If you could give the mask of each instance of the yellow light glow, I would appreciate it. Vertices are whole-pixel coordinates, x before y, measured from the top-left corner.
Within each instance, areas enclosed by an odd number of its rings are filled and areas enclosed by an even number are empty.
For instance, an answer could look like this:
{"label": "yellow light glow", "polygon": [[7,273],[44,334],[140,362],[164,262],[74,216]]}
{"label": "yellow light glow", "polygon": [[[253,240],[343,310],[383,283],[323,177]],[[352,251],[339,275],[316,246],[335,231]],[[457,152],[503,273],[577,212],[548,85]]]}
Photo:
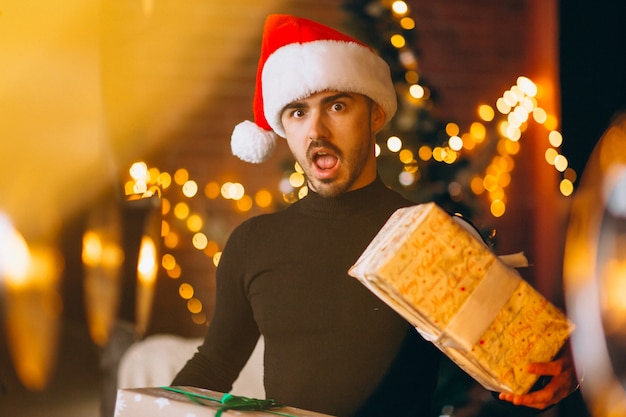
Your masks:
{"label": "yellow light glow", "polygon": [[300,173],[300,174],[304,174],[304,172],[302,168],[297,161],[296,163],[295,161],[294,166],[294,171]]}
{"label": "yellow light glow", "polygon": [[407,3],[401,0],[397,0],[392,3],[391,8],[394,14],[401,16],[404,15],[408,12],[408,7]]}
{"label": "yellow light glow", "polygon": [[505,203],[499,200],[496,200],[491,203],[490,207],[490,211],[493,216],[498,218],[499,217],[503,216],[506,210],[506,206]]}
{"label": "yellow light glow", "polygon": [[482,123],[478,122],[473,122],[470,126],[470,132],[471,136],[475,139],[476,142],[480,143],[485,140],[486,134],[486,129],[484,125]]}
{"label": "yellow light glow", "polygon": [[207,319],[206,314],[203,312],[202,312],[198,314],[192,314],[192,322],[198,325],[202,325],[206,323]]}
{"label": "yellow light glow", "polygon": [[435,147],[433,150],[432,154],[432,158],[436,161],[441,162],[443,161],[445,151],[440,147]]}
{"label": "yellow light glow", "polygon": [[484,189],[490,192],[494,191],[498,186],[498,181],[497,177],[491,174],[489,174],[484,177],[483,181],[483,185]]}
{"label": "yellow light glow", "polygon": [[130,176],[136,181],[146,181],[149,179],[148,168],[145,162],[136,162],[131,165],[129,170]]}
{"label": "yellow light glow", "polygon": [[524,76],[517,77],[517,81],[516,85],[527,95],[531,97],[535,97],[537,93],[537,87],[535,83],[530,79],[529,78]]}
{"label": "yellow light glow", "polygon": [[197,214],[193,214],[187,218],[187,227],[189,231],[193,232],[197,232],[201,230],[204,224],[203,218],[199,215]]}
{"label": "yellow light glow", "polygon": [[201,312],[202,310],[202,304],[200,300],[196,298],[191,298],[193,299],[188,300],[187,305],[188,310],[192,313],[197,314]]}
{"label": "yellow light glow", "polygon": [[558,156],[558,152],[553,148],[548,148],[545,152],[545,159],[548,164],[553,165],[554,165],[556,157]]}
{"label": "yellow light glow", "polygon": [[192,243],[195,248],[199,250],[204,250],[206,247],[208,243],[208,239],[206,235],[203,233],[199,232],[194,234],[192,238]]}
{"label": "yellow light glow", "polygon": [[167,253],[162,256],[161,263],[162,267],[166,270],[171,270],[177,265],[175,257],[171,254]]}
{"label": "yellow light glow", "polygon": [[419,80],[419,74],[416,72],[418,71],[410,70],[405,73],[405,80],[410,84],[416,84]]}
{"label": "yellow light glow", "polygon": [[533,118],[537,123],[541,124],[545,123],[547,119],[547,114],[546,112],[543,108],[537,107],[532,111]]}
{"label": "yellow light glow", "polygon": [[560,172],[564,172],[567,168],[568,166],[568,162],[567,158],[563,155],[560,154],[555,157],[554,161],[554,165],[556,169]]}
{"label": "yellow light glow", "polygon": [[545,128],[549,130],[556,130],[558,126],[558,122],[557,117],[551,114],[546,115],[546,120],[544,123]]}
{"label": "yellow light glow", "polygon": [[399,159],[403,164],[407,164],[414,160],[414,156],[412,151],[408,149],[402,149],[399,153],[398,155]]}
{"label": "yellow light glow", "polygon": [[402,48],[406,45],[406,41],[404,37],[400,34],[395,34],[391,36],[390,41],[393,46],[398,49]]}
{"label": "yellow light glow", "polygon": [[141,240],[137,266],[138,278],[139,281],[146,284],[153,284],[156,278],[158,268],[157,265],[157,255],[156,246],[153,240],[148,236],[143,236]]}
{"label": "yellow light glow", "polygon": [[221,251],[217,251],[212,258],[214,265],[215,266],[217,267],[221,258],[222,253]]}
{"label": "yellow light glow", "polygon": [[180,202],[175,205],[174,209],[174,213],[175,217],[181,220],[183,220],[187,218],[190,212],[190,209],[187,203],[183,202]]}
{"label": "yellow light glow", "polygon": [[178,234],[174,231],[170,231],[164,238],[163,240],[163,244],[167,247],[171,249],[175,248],[177,247],[179,242],[179,238]]}
{"label": "yellow light glow", "polygon": [[167,270],[166,272],[169,278],[174,279],[179,279],[182,274],[182,270],[180,266],[181,265],[176,264],[171,270]]}
{"label": "yellow light glow", "polygon": [[565,196],[569,196],[573,193],[574,189],[573,182],[566,178],[560,181],[559,187],[561,194]]}
{"label": "yellow light glow", "polygon": [[94,231],[87,231],[83,234],[82,251],[82,261],[86,266],[93,267],[98,266],[102,257],[102,243],[98,233]]}
{"label": "yellow light glow", "polygon": [[164,215],[168,214],[171,208],[171,204],[168,198],[162,198],[161,201],[161,211],[162,215]]}
{"label": "yellow light glow", "polygon": [[272,203],[273,199],[272,194],[268,191],[263,189],[258,191],[255,195],[255,202],[258,206],[262,208],[266,208],[270,206]]}
{"label": "yellow light glow", "polygon": [[410,30],[414,29],[416,25],[414,19],[413,19],[409,17],[404,17],[400,20],[400,24],[402,28],[406,30]]}
{"label": "yellow light glow", "polygon": [[525,112],[529,114],[534,111],[535,107],[535,103],[532,99],[528,97],[524,97],[520,103],[521,108],[523,108]]}
{"label": "yellow light glow", "polygon": [[409,88],[409,93],[412,97],[416,99],[420,99],[424,98],[425,94],[425,88],[418,84],[412,84]]}
{"label": "yellow light glow", "polygon": [[504,114],[508,114],[509,113],[511,109],[511,105],[507,104],[503,97],[497,99],[496,103],[496,107],[500,113]]}
{"label": "yellow light glow", "polygon": [[502,97],[502,100],[503,98],[505,104],[509,106],[511,108],[517,105],[517,99],[511,90],[506,90],[508,91],[505,91]]}
{"label": "yellow light glow", "polygon": [[220,187],[218,183],[216,182],[210,182],[208,183],[207,183],[204,189],[204,193],[207,198],[212,199],[216,199],[220,194]]}
{"label": "yellow light glow", "polygon": [[3,277],[10,286],[19,286],[25,284],[31,259],[30,251],[26,242],[22,236],[13,226],[6,216],[0,213],[0,281]]}
{"label": "yellow light glow", "polygon": [[157,183],[161,186],[162,189],[167,189],[171,185],[172,179],[171,175],[169,173],[165,172],[161,172],[159,175]]}
{"label": "yellow light glow", "polygon": [[151,184],[158,184],[160,173],[159,169],[155,167],[153,167],[148,169],[148,182]]}
{"label": "yellow light glow", "polygon": [[[16,373],[21,383],[29,390],[40,391],[44,389],[48,381],[55,362],[61,313],[63,309],[63,301],[57,288],[63,260],[55,249],[48,247],[29,248],[29,256],[27,270],[24,277],[14,281],[11,276],[5,276],[5,289],[4,306],[6,340]],[[5,240],[5,236],[0,235],[0,240]]]}
{"label": "yellow light glow", "polygon": [[125,182],[124,187],[125,195],[131,195],[135,193],[134,189],[135,187],[135,182],[134,180],[130,180]]}
{"label": "yellow light glow", "polygon": [[396,136],[392,136],[387,139],[387,140],[386,144],[388,149],[392,152],[398,152],[402,147],[402,142],[400,138]]}
{"label": "yellow light glow", "polygon": [[183,185],[188,179],[189,181],[189,174],[187,170],[183,168],[180,168],[174,172],[174,182],[179,185]]}
{"label": "yellow light glow", "polygon": [[419,169],[419,167],[416,160],[412,160],[406,163],[405,164],[403,170],[412,174],[415,176]]}
{"label": "yellow light glow", "polygon": [[448,144],[452,150],[456,151],[460,151],[463,147],[463,140],[458,136],[453,136],[448,140]]}
{"label": "yellow light glow", "polygon": [[243,195],[240,199],[236,200],[236,206],[239,211],[244,212],[250,211],[253,205],[253,201],[251,197],[247,195]]}
{"label": "yellow light glow", "polygon": [[205,250],[204,248],[204,253],[209,257],[213,257],[219,250],[219,246],[216,241],[211,240],[209,241],[208,241]]}
{"label": "yellow light glow", "polygon": [[489,192],[489,199],[492,201],[504,201],[505,197],[505,193],[503,188],[498,186],[494,190]]}
{"label": "yellow light glow", "polygon": [[429,146],[425,145],[423,145],[419,148],[418,153],[418,155],[421,160],[426,161],[430,160],[432,156],[432,150]]}
{"label": "yellow light glow", "polygon": [[474,149],[477,144],[477,140],[468,132],[462,134],[461,138],[463,142],[463,148],[467,150],[471,150]]}
{"label": "yellow light glow", "polygon": [[514,155],[516,155],[520,150],[520,145],[518,141],[505,140],[503,141],[502,141],[504,148],[505,154]]}
{"label": "yellow light glow", "polygon": [[483,183],[483,179],[478,176],[474,176],[476,177],[473,177],[470,183],[470,187],[472,191],[475,195],[480,195],[484,193],[485,189]]}
{"label": "yellow light glow", "polygon": [[509,124],[505,132],[505,136],[512,141],[518,141],[521,137],[521,130],[517,127]]}
{"label": "yellow light glow", "polygon": [[459,127],[456,123],[450,122],[446,124],[445,128],[446,134],[447,132],[448,136],[454,136],[459,135],[460,131],[460,129]]}
{"label": "yellow light glow", "polygon": [[515,85],[511,87],[510,92],[514,100],[519,104],[524,99],[525,95],[523,91],[516,85]]}
{"label": "yellow light glow", "polygon": [[238,183],[227,182],[222,185],[221,190],[221,194],[223,198],[227,199],[238,200],[243,197],[245,193],[245,189],[242,184]]}
{"label": "yellow light glow", "polygon": [[197,194],[198,188],[198,186],[196,182],[192,180],[188,180],[182,185],[182,189],[183,195],[184,195],[189,198],[193,197]]}
{"label": "yellow light glow", "polygon": [[298,198],[301,199],[305,197],[308,193],[308,187],[304,186],[306,187],[299,188],[301,189],[298,192]]}
{"label": "yellow light glow", "polygon": [[488,122],[493,120],[495,116],[495,113],[492,107],[488,105],[484,104],[478,107],[478,114],[480,118],[484,121]]}
{"label": "yellow light glow", "polygon": [[133,184],[133,189],[131,194],[144,194],[147,190],[147,183],[142,180],[138,180]]}
{"label": "yellow light glow", "polygon": [[179,287],[179,293],[180,297],[187,300],[191,299],[194,295],[194,289],[191,284],[186,283],[182,283]]}
{"label": "yellow light glow", "polygon": [[170,231],[170,227],[169,223],[165,220],[163,219],[161,222],[161,231],[160,236],[163,237],[167,235]]}
{"label": "yellow light glow", "polygon": [[562,143],[563,139],[561,133],[557,131],[553,130],[552,132],[551,130],[548,136],[549,142],[553,147],[558,148]]}
{"label": "yellow light glow", "polygon": [[304,175],[300,173],[296,172],[293,172],[289,177],[289,181],[290,185],[294,188],[298,188],[304,185],[305,179]]}

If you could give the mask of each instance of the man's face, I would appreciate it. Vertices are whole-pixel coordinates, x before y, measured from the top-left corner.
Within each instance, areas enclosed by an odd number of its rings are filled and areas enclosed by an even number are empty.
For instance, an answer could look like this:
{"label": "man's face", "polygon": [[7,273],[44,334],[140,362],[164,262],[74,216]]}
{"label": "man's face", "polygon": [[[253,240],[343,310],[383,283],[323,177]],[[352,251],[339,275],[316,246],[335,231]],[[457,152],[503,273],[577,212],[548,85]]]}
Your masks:
{"label": "man's face", "polygon": [[317,93],[304,99],[291,103],[284,108],[281,117],[288,145],[295,158],[304,171],[310,189],[325,197],[333,197],[352,190],[360,188],[372,182],[376,176],[375,143],[375,133],[384,125],[384,114],[381,108],[364,95],[331,91]]}

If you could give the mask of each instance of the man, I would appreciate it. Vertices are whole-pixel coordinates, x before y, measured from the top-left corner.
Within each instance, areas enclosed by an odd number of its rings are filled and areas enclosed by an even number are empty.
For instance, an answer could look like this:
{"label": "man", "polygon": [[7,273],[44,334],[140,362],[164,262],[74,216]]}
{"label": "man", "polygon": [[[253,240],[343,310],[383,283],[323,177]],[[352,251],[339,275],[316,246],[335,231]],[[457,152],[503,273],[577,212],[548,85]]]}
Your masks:
{"label": "man", "polygon": [[[232,153],[249,162],[262,162],[272,149],[277,136],[285,137],[291,152],[304,171],[310,194],[285,210],[250,219],[236,229],[225,246],[217,272],[217,298],[215,312],[203,345],[173,381],[173,385],[191,385],[227,392],[262,334],[265,342],[264,380],[267,396],[280,403],[339,416],[429,416],[430,399],[435,388],[440,352],[409,324],[346,272],[395,210],[413,204],[385,186],[376,174],[375,135],[396,112],[396,97],[387,64],[367,46],[339,32],[307,20],[285,15],[272,15],[266,21],[254,103],[255,124],[246,120],[235,128],[232,139]],[[568,395],[576,380],[569,360],[565,358],[545,364],[535,364],[532,372],[555,376],[543,390],[523,396],[500,394],[503,400],[538,408],[548,407]]]}

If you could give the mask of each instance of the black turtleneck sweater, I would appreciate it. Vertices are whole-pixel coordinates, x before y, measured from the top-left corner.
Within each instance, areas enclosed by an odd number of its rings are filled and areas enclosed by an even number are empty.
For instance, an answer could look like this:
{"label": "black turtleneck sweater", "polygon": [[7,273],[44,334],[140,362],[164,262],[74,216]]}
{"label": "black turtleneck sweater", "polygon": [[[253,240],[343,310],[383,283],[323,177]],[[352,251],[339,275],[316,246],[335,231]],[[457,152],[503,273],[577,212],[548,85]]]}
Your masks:
{"label": "black turtleneck sweater", "polygon": [[217,272],[216,309],[203,344],[174,380],[172,385],[188,385],[228,392],[262,333],[265,341],[264,381],[267,397],[287,405],[339,416],[428,416],[432,393],[436,385],[439,351],[421,338],[411,326],[347,272],[395,209],[413,204],[377,180],[370,185],[334,198],[325,198],[313,193],[282,211],[249,219],[236,229],[225,246]]}

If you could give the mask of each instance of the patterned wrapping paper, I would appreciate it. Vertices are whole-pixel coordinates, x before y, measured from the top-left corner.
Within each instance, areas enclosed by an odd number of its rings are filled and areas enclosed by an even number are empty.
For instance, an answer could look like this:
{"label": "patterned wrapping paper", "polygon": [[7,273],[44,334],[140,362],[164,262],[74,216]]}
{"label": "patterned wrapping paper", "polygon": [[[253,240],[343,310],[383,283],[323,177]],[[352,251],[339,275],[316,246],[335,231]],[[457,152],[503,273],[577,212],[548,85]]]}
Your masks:
{"label": "patterned wrapping paper", "polygon": [[567,317],[520,277],[516,270],[507,266],[490,251],[488,247],[433,202],[397,210],[390,218],[350,270],[349,274],[360,280],[363,284],[411,323],[426,339],[431,341],[458,365],[486,388],[493,391],[507,391],[519,394],[527,393],[539,377],[525,371],[528,363],[550,361],[564,344],[573,328]]}
{"label": "patterned wrapping paper", "polygon": [[[141,388],[118,389],[114,417],[207,417],[220,415],[220,409],[223,405],[220,401],[225,394],[214,391],[192,387],[147,387]],[[273,417],[277,416],[290,417],[333,417],[328,415],[285,406],[286,407],[273,408],[257,411],[238,410],[234,409],[222,411],[220,417]]]}

